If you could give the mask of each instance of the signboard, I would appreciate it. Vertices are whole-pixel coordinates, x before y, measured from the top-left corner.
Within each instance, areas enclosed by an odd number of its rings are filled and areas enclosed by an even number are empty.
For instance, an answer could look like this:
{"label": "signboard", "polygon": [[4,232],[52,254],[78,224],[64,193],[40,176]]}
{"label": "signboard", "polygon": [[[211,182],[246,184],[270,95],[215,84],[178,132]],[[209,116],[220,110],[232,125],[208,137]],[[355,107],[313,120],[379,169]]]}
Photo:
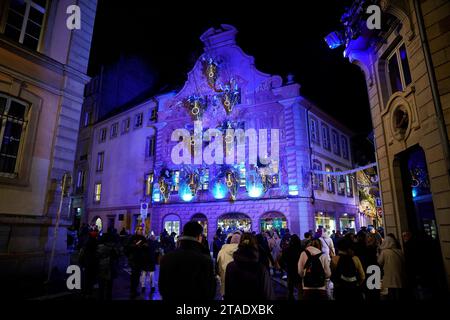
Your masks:
{"label": "signboard", "polygon": [[377,207],[377,212],[378,216],[381,216],[382,214],[382,209],[380,206],[378,209]]}
{"label": "signboard", "polygon": [[376,199],[376,205],[377,207],[381,207],[381,199],[382,198],[378,197]]}
{"label": "signboard", "polygon": [[141,216],[142,220],[145,220],[147,218],[148,208],[148,203],[146,202],[141,202],[140,211]]}

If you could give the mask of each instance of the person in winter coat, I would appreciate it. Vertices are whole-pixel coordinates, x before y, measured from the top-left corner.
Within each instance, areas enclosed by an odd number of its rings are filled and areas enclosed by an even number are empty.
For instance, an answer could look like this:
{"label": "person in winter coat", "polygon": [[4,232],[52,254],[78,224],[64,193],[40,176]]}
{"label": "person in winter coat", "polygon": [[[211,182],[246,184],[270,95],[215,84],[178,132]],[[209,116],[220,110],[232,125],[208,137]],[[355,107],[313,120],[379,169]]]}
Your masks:
{"label": "person in winter coat", "polygon": [[256,239],[258,244],[259,257],[259,261],[264,265],[265,265],[268,270],[270,270],[270,266],[274,266],[274,261],[272,257],[271,253],[266,237],[262,234],[261,233],[256,235]]}
{"label": "person in winter coat", "polygon": [[240,233],[234,233],[231,238],[230,244],[224,244],[218,254],[217,261],[217,272],[220,278],[221,284],[221,288],[220,288],[222,297],[225,293],[225,276],[226,268],[229,263],[233,261],[233,254],[238,248],[241,236]]}
{"label": "person in winter coat", "polygon": [[287,272],[288,294],[288,300],[294,300],[294,289],[297,288],[300,292],[300,281],[301,279],[298,273],[298,262],[302,251],[301,242],[300,238],[296,234],[292,235],[290,240],[289,245],[284,251],[281,259],[282,263],[285,267]]}
{"label": "person in winter coat", "polygon": [[[368,233],[366,241],[366,256],[364,262],[362,259],[361,261],[363,265],[363,269],[367,272],[369,266],[373,265],[378,266],[377,255],[378,250],[378,246],[376,237],[372,233]],[[367,283],[365,281],[363,288],[366,301],[380,301],[380,290],[375,288],[370,289],[367,287]],[[366,273],[366,278],[371,275]]]}
{"label": "person in winter coat", "polygon": [[85,295],[89,297],[92,293],[94,285],[96,284],[98,271],[98,261],[97,252],[98,240],[95,234],[89,234],[84,247],[80,251],[79,261],[80,265],[83,269],[85,277],[84,278],[84,282],[82,287]]}
{"label": "person in winter coat", "polygon": [[204,246],[201,244],[202,240],[203,227],[196,221],[190,221],[184,225],[183,232],[183,236],[179,238],[179,248],[163,256],[160,263],[159,286],[159,291],[163,300],[172,301],[208,301],[214,299],[216,292],[216,279],[214,274],[213,263],[210,255],[204,254]]}
{"label": "person in winter coat", "polygon": [[147,282],[151,289],[151,293],[155,292],[154,279],[154,272],[156,267],[158,252],[159,254],[159,244],[156,240],[155,236],[151,235],[147,242],[147,246],[145,247],[146,251],[143,255],[143,262],[141,276],[140,280],[142,292],[145,292]]}
{"label": "person in winter coat", "polygon": [[334,294],[335,300],[345,300],[355,302],[361,302],[363,299],[361,286],[363,285],[365,278],[365,273],[359,258],[353,254],[352,245],[349,239],[342,239],[337,243],[339,254],[332,258],[331,265],[332,274],[331,279],[334,285]]}
{"label": "person in winter coat", "polygon": [[99,291],[99,300],[112,300],[113,281],[117,276],[118,265],[118,261],[120,253],[117,241],[112,233],[105,233],[100,239],[97,248],[98,271]]}
{"label": "person in winter coat", "polygon": [[217,234],[214,237],[212,247],[213,255],[213,259],[216,260],[217,260],[218,255],[223,245],[222,241],[221,240]]}
{"label": "person in winter coat", "polygon": [[228,264],[225,275],[225,291],[224,300],[241,301],[250,299],[262,301],[274,299],[273,288],[268,268],[264,264],[260,262],[258,244],[255,236],[249,233],[244,233],[241,238],[237,251],[233,255],[233,261]]}
{"label": "person in winter coat", "polygon": [[394,235],[389,233],[381,244],[377,261],[383,271],[382,287],[388,289],[388,300],[397,300],[401,299],[403,295],[402,290],[406,285],[406,275],[404,263],[404,257],[402,252]]}
{"label": "person in winter coat", "polygon": [[147,239],[143,235],[143,229],[140,225],[139,227],[137,227],[134,235],[129,239],[129,243],[127,244],[125,253],[128,257],[129,263],[128,263],[131,268],[130,283],[130,298],[135,299],[137,295],[140,295],[137,291],[141,274],[145,267],[146,259],[147,254],[148,256],[148,248]]}
{"label": "person in winter coat", "polygon": [[[328,300],[327,289],[327,279],[330,279],[331,273],[329,259],[326,255],[322,253],[321,238],[316,238],[311,241],[309,245],[301,254],[298,263],[298,273],[302,279],[303,293],[303,300]],[[310,279],[314,279],[314,280],[314,286],[310,285]],[[318,265],[318,269],[310,267],[312,265]]]}

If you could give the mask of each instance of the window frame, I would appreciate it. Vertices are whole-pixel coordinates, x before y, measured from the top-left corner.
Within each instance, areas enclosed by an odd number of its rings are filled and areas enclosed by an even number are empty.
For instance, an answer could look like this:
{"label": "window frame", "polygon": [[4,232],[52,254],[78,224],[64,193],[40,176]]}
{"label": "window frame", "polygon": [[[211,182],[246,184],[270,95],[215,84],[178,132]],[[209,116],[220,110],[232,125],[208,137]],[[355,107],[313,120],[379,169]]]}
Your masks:
{"label": "window frame", "polygon": [[[96,172],[103,172],[104,168],[104,160],[105,152],[103,151],[97,153],[96,170]],[[99,162],[100,160],[100,164]]]}
{"label": "window frame", "polygon": [[[323,174],[321,174],[313,173],[312,189],[322,191],[324,190],[323,178]],[[314,170],[322,171],[322,162],[316,159],[315,159],[312,161],[313,169]],[[316,182],[317,180],[317,184]]]}
{"label": "window frame", "polygon": [[[19,39],[15,39],[5,35],[6,28],[9,15],[11,8],[11,0],[5,4],[5,12],[4,17],[0,17],[4,19],[4,22],[0,26],[0,31],[6,38],[18,43],[22,45],[27,49],[39,52],[42,46],[44,39],[44,31],[46,27],[47,21],[48,12],[50,11],[51,0],[45,0],[45,7],[43,8],[32,0],[24,0],[25,6],[25,11],[23,17],[22,25],[19,31],[20,33]],[[42,21],[40,28],[39,38],[37,39],[33,37],[37,42],[36,48],[31,48],[24,44],[25,36],[28,24],[30,20],[30,7],[38,11],[43,14]],[[29,33],[28,36],[32,37]],[[18,28],[12,27],[16,29]]]}
{"label": "window frame", "polygon": [[[326,176],[325,174],[326,184],[326,190],[329,194],[330,193],[334,194],[336,190],[335,185],[334,178],[331,174],[327,174]],[[325,167],[325,171],[332,173],[333,172],[333,168],[330,164],[326,164]],[[330,169],[330,171],[327,170]]]}
{"label": "window frame", "polygon": [[[95,182],[94,185],[94,189],[93,200],[94,204],[99,204],[101,202],[102,192],[102,182]],[[97,186],[100,185],[100,191],[97,195]]]}
{"label": "window frame", "polygon": [[[337,130],[333,129],[331,131],[331,148],[333,153],[338,156],[341,156],[340,137],[340,135]],[[334,143],[333,138],[334,137],[336,137],[336,144]],[[337,146],[336,151],[335,149],[335,145]]]}
{"label": "window frame", "polygon": [[[119,132],[119,122],[116,122],[111,125],[110,134],[110,139],[112,139],[117,137]],[[116,129],[114,135],[114,128]]]}
{"label": "window frame", "polygon": [[322,147],[326,150],[331,151],[330,131],[329,127],[326,123],[322,122],[321,123],[322,143]]}
{"label": "window frame", "polygon": [[[350,159],[349,146],[348,138],[346,136],[342,135],[340,137],[341,140],[341,144],[342,158],[348,160]],[[344,143],[342,143],[342,142],[346,142]]]}
{"label": "window frame", "polygon": [[121,133],[122,135],[128,133],[130,131],[130,127],[131,121],[130,117],[126,117],[128,118],[122,120],[122,131]]}
{"label": "window frame", "polygon": [[348,174],[345,176],[346,188],[346,193],[347,197],[352,198],[353,198],[354,191],[353,190],[353,179],[352,179],[350,174]]}
{"label": "window frame", "polygon": [[0,177],[9,178],[16,178],[19,174],[20,169],[22,164],[22,159],[24,155],[24,145],[27,139],[27,130],[29,125],[31,105],[28,102],[18,99],[7,94],[0,93],[0,97],[6,98],[6,103],[3,112],[0,116],[0,120],[2,123],[0,129],[0,152],[2,147],[4,136],[6,124],[9,121],[7,120],[15,117],[7,116],[11,106],[11,101],[21,105],[25,108],[23,119],[19,121],[14,119],[14,123],[21,122],[21,131],[17,152],[15,156],[15,161],[14,168],[13,172],[4,172],[0,171]]}
{"label": "window frame", "polygon": [[[311,142],[315,143],[313,144],[321,145],[320,138],[319,122],[315,117],[311,116],[310,118],[309,131],[311,139]],[[313,122],[314,124],[314,131],[313,128]]]}
{"label": "window frame", "polygon": [[[137,129],[142,127],[143,125],[143,112],[142,112],[135,114],[134,121],[134,129]],[[138,125],[137,119],[140,119],[140,121]]]}
{"label": "window frame", "polygon": [[[107,127],[104,127],[99,130],[99,143],[103,143],[106,142],[107,134]],[[103,137],[104,135],[104,139]]]}
{"label": "window frame", "polygon": [[[385,64],[386,75],[386,79],[388,90],[389,96],[392,96],[394,93],[404,91],[410,86],[412,82],[412,78],[411,69],[409,63],[409,59],[405,43],[401,40],[387,56],[384,62]],[[400,80],[402,87],[400,91],[393,91],[391,80],[390,76],[389,63],[394,56],[396,60],[399,72]],[[403,45],[405,49],[406,57],[408,66],[410,78],[410,83],[406,84],[405,76],[405,72],[403,68],[403,65],[400,52],[400,49]]]}

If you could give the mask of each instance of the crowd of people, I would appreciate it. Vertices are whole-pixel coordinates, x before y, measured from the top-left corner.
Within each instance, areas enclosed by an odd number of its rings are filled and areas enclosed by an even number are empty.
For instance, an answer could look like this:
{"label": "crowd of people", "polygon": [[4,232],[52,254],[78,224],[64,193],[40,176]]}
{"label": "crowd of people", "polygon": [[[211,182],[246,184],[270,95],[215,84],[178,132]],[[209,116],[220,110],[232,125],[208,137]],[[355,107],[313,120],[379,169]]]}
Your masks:
{"label": "crowd of people", "polygon": [[[384,235],[382,230],[362,228],[359,232],[330,233],[323,227],[305,233],[302,240],[297,234],[291,234],[288,229],[266,231],[261,233],[237,231],[225,233],[219,227],[210,246],[201,226],[198,222],[192,221],[185,224],[181,236],[163,230],[158,239],[151,233],[145,237],[143,227],[139,225],[131,236],[124,229],[118,234],[114,228],[101,235],[95,227],[83,233],[80,243],[80,264],[84,269],[86,294],[92,294],[92,287],[98,283],[99,299],[111,299],[114,280],[117,276],[118,262],[121,256],[126,256],[130,270],[130,298],[134,299],[149,287],[151,294],[155,292],[156,280],[154,274],[156,265],[160,264],[158,284],[160,296],[165,300],[203,301],[212,300],[271,300],[275,298],[272,278],[277,277],[287,281],[288,299],[309,300],[326,300],[377,301],[381,299],[398,300],[417,297],[415,287],[434,287],[432,272],[417,255],[418,250],[430,249],[423,246],[427,242],[419,241],[409,231],[402,234],[403,248],[393,234]],[[375,268],[381,270],[381,289],[366,279],[373,274]]]}

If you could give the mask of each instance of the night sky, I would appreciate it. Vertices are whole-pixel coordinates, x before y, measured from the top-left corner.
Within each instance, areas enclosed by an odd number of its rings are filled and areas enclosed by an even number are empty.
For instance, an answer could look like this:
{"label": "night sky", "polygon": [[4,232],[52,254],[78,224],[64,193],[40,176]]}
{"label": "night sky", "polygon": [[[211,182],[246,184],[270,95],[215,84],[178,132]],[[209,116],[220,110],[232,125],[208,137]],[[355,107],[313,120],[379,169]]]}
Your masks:
{"label": "night sky", "polygon": [[234,25],[238,30],[237,43],[246,53],[255,57],[256,67],[264,73],[281,75],[284,79],[288,73],[293,73],[297,82],[302,86],[301,93],[356,133],[365,135],[372,130],[366,87],[362,72],[343,57],[342,48],[330,50],[322,38],[339,27],[339,20],[348,1],[337,0],[317,1],[275,1],[268,3],[245,1],[246,6],[241,6],[244,1],[213,1],[209,2],[189,1],[181,5],[173,1],[139,1],[133,0],[121,1],[99,0],[92,47],[89,75],[94,76],[98,71],[100,65],[114,62],[123,53],[141,56],[146,61],[157,76],[160,87],[166,86],[171,89],[180,88],[186,80],[186,76],[203,50],[202,44],[199,38],[207,29],[224,23]]}

